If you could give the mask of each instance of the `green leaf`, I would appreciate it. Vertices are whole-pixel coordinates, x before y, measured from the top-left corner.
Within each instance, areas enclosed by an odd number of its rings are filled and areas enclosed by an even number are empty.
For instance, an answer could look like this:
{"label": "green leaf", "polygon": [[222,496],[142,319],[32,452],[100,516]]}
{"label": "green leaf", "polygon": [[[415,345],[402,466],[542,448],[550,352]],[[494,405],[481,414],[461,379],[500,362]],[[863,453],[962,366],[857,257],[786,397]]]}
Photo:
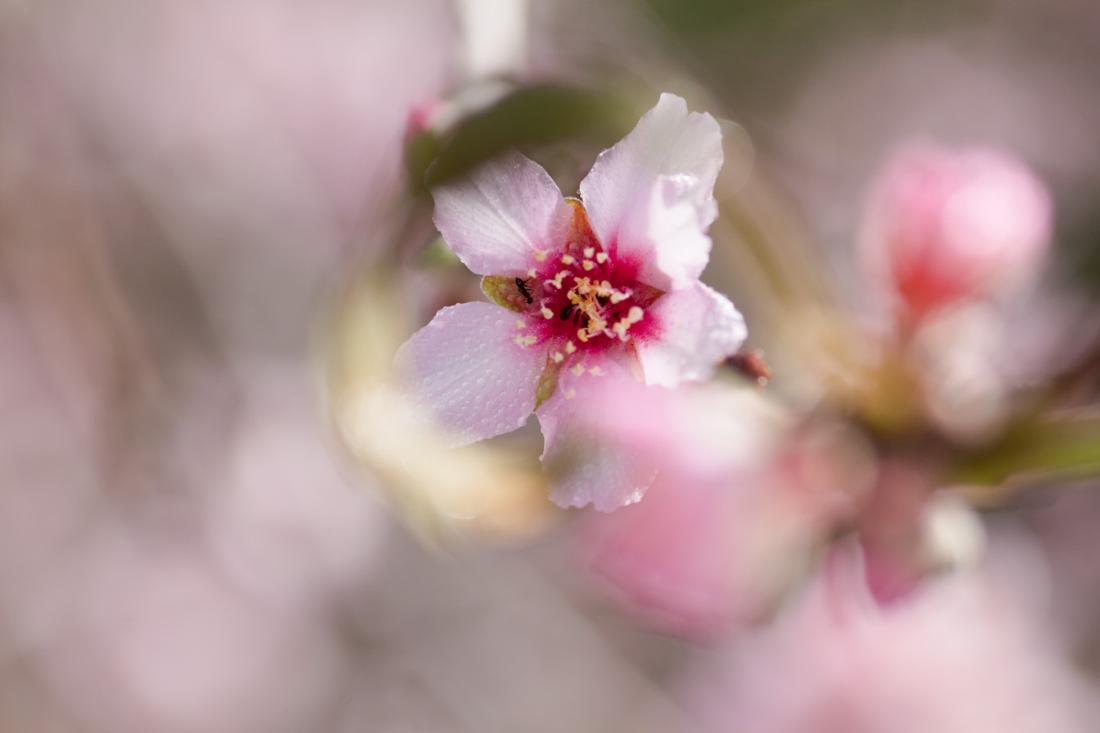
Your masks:
{"label": "green leaf", "polygon": [[449,269],[450,268],[461,267],[461,262],[447,246],[442,237],[435,237],[424,249],[420,258],[420,264],[427,268]]}
{"label": "green leaf", "polygon": [[1015,478],[1077,477],[1100,474],[1100,414],[1093,412],[1054,415],[1027,420],[1007,432],[999,441],[985,449],[964,455],[957,463],[954,478],[963,483],[985,485],[996,485]]}
{"label": "green leaf", "polygon": [[405,167],[410,181],[417,186],[423,181],[424,172],[438,156],[442,148],[442,142],[438,134],[434,131],[429,129],[418,133],[409,138],[405,146]]}
{"label": "green leaf", "polygon": [[419,159],[424,168],[419,179],[413,170],[413,180],[423,180],[428,188],[461,176],[479,164],[510,148],[526,148],[576,140],[588,140],[603,148],[629,131],[636,120],[638,110],[618,95],[607,92],[556,85],[539,85],[521,88],[507,95],[487,108],[471,115],[457,124],[445,140],[439,142],[438,152],[430,166]]}

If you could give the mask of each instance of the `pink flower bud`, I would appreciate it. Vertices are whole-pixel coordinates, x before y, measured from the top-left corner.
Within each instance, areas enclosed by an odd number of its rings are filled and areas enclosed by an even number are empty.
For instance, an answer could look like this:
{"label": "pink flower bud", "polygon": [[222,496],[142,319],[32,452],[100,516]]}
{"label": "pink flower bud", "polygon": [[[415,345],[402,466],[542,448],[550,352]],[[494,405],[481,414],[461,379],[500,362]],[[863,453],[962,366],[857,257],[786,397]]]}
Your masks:
{"label": "pink flower bud", "polygon": [[420,134],[433,129],[443,115],[447,105],[445,101],[436,97],[427,97],[418,102],[411,107],[406,119],[405,136],[406,142]]}
{"label": "pink flower bud", "polygon": [[866,209],[862,242],[864,263],[873,277],[899,298],[909,315],[916,317],[953,302],[996,295],[1019,286],[1034,273],[1049,244],[1051,224],[1051,201],[1046,187],[1021,162],[1006,153],[980,148],[954,150],[927,146],[912,146],[897,153],[875,186]]}

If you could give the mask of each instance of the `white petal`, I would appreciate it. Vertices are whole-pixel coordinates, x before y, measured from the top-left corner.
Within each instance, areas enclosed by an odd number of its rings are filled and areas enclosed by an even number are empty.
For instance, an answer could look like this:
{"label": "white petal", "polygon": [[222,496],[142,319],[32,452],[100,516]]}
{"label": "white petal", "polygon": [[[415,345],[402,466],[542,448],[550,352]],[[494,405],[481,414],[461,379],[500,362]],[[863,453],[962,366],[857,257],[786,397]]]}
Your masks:
{"label": "white petal", "polygon": [[591,170],[580,185],[580,191],[595,233],[607,247],[639,249],[642,243],[623,240],[634,233],[646,231],[650,225],[627,224],[631,217],[645,215],[652,208],[650,200],[659,189],[660,195],[667,198],[671,192],[657,180],[663,177],[677,182],[675,199],[696,209],[696,220],[702,232],[714,219],[713,188],[723,161],[720,129],[713,117],[705,113],[688,113],[685,101],[674,95],[662,94],[656,106],[644,115],[631,133],[613,147],[600,154]]}
{"label": "white petal", "polygon": [[563,370],[556,393],[536,411],[546,441],[542,459],[550,475],[551,500],[563,507],[582,507],[590,504],[600,511],[609,511],[639,501],[657,475],[657,463],[638,446],[617,440],[616,436],[604,433],[586,411],[606,401],[597,398],[606,380],[633,379],[626,371],[607,359],[600,363],[604,376],[583,375],[578,377],[567,370]]}
{"label": "white petal", "polygon": [[689,288],[668,293],[647,309],[646,317],[657,320],[657,335],[653,338],[637,344],[637,352],[648,384],[673,387],[684,381],[700,381],[709,377],[717,363],[738,351],[747,334],[744,319],[728,299],[702,283],[697,283]]}
{"label": "white petal", "polygon": [[415,333],[399,350],[395,362],[399,377],[410,387],[414,402],[423,406],[438,418],[443,428],[452,432],[455,445],[466,444],[508,432],[523,426],[534,407],[537,381],[545,364],[545,348],[517,345],[516,315],[502,308],[488,303],[473,302],[442,308],[429,324]]}
{"label": "white petal", "polygon": [[433,190],[435,205],[434,221],[449,247],[472,272],[483,275],[520,275],[536,264],[535,250],[549,250],[561,245],[570,219],[570,212],[553,180],[542,167],[519,153],[510,152],[482,165],[461,181],[440,186]]}
{"label": "white petal", "polygon": [[700,207],[693,200],[692,178],[685,176],[660,176],[654,182],[648,196],[640,197],[621,227],[616,253],[618,257],[639,263],[638,278],[662,291],[688,287],[697,280],[707,265],[711,248],[711,241],[705,230],[714,217],[716,207],[713,199]]}

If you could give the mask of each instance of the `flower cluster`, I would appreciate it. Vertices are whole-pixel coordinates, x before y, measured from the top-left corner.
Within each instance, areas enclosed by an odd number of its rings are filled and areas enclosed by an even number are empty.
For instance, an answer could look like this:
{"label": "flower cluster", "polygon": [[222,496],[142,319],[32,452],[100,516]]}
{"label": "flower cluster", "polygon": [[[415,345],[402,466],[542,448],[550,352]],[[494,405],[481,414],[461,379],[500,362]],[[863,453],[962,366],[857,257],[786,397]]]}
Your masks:
{"label": "flower cluster", "polygon": [[[688,637],[710,639],[734,625],[764,615],[814,563],[814,556],[840,532],[856,536],[864,592],[885,607],[909,598],[922,580],[937,569],[973,566],[985,542],[980,523],[966,504],[942,489],[945,457],[927,446],[896,454],[887,446],[876,449],[868,434],[896,428],[874,426],[858,401],[841,417],[820,409],[815,415],[781,406],[771,397],[716,384],[673,391],[608,389],[589,418],[590,432],[622,453],[661,458],[661,473],[644,502],[613,514],[588,517],[578,537],[595,578],[612,591],[610,595],[651,626]],[[907,147],[890,162],[875,186],[865,216],[863,254],[869,267],[867,283],[898,302],[896,329],[885,335],[859,333],[862,345],[879,347],[882,361],[901,375],[897,382],[866,380],[876,396],[892,405],[916,402],[910,419],[952,436],[987,415],[968,393],[971,378],[955,368],[949,394],[940,395],[945,381],[929,362],[945,357],[983,363],[974,379],[986,394],[995,382],[993,370],[981,361],[977,339],[951,339],[948,353],[940,354],[930,344],[929,333],[975,304],[1016,292],[1037,267],[1049,238],[1049,202],[1045,189],[1023,165],[1004,152]],[[950,401],[951,421],[945,424],[935,406]]]}
{"label": "flower cluster", "polygon": [[[718,213],[713,191],[723,161],[720,128],[709,114],[689,113],[684,100],[666,93],[622,141],[600,154],[575,198],[564,198],[546,170],[515,151],[434,190],[436,225],[450,249],[477,275],[489,300],[446,307],[401,347],[395,364],[414,398],[447,429],[455,446],[484,440],[522,427],[533,410],[541,425],[552,499],[560,505],[614,511],[652,494],[642,505],[578,522],[590,569],[654,626],[705,639],[734,623],[765,615],[838,533],[856,536],[867,591],[882,605],[906,598],[920,579],[941,567],[973,564],[985,539],[968,506],[941,492],[954,459],[946,439],[987,435],[1003,428],[1001,412],[981,408],[967,391],[971,378],[953,364],[978,362],[973,339],[942,354],[932,337],[956,312],[1019,290],[1043,258],[1050,236],[1050,196],[1024,165],[1006,154],[984,149],[955,151],[923,145],[904,148],[884,169],[865,208],[861,254],[868,286],[895,302],[885,333],[864,331],[853,323],[846,341],[867,352],[866,364],[846,353],[839,387],[822,374],[820,408],[813,410],[710,379],[716,365],[737,353],[747,335],[744,320],[728,299],[699,281],[711,253],[707,231]],[[965,407],[967,421],[943,419],[941,406]],[[908,436],[923,431],[938,437],[903,449]],[[820,327],[808,322],[802,336],[812,343]],[[992,385],[991,370],[981,367],[979,385]]]}

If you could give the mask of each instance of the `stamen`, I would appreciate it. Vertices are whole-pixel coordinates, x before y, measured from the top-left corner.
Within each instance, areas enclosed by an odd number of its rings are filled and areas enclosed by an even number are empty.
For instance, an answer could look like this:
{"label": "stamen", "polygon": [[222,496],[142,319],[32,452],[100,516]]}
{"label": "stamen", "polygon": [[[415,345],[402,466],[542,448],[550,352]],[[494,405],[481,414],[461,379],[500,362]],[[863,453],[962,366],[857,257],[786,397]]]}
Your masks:
{"label": "stamen", "polygon": [[518,335],[514,337],[514,342],[518,345],[522,347],[527,347],[531,346],[535,344],[537,339],[534,335],[528,335],[522,336]]}
{"label": "stamen", "polygon": [[583,364],[576,364],[569,369],[574,375],[579,376],[583,375],[585,371],[585,368]]}
{"label": "stamen", "polygon": [[597,365],[590,368],[589,373],[596,377],[602,376],[605,374],[601,367]]}
{"label": "stamen", "polygon": [[[613,258],[599,246],[593,245],[550,250],[550,257],[559,260],[562,268],[549,279],[542,280],[540,298],[536,298],[535,308],[561,340],[557,349],[549,354],[548,364],[560,364],[595,342],[602,344],[599,337],[606,337],[610,342],[629,341],[630,328],[644,317],[644,310],[632,304],[633,288],[619,286],[608,269]],[[522,335],[533,334],[537,344],[545,339],[537,328],[537,317],[528,316]],[[575,334],[569,341],[569,334],[558,331],[559,326],[564,331],[573,330]],[[547,271],[542,268],[540,277],[546,277]],[[540,282],[537,276],[527,282]],[[541,254],[547,250],[535,250]]]}
{"label": "stamen", "polygon": [[548,250],[535,249],[533,253],[534,258],[538,261],[541,262],[546,260],[548,255]]}
{"label": "stamen", "polygon": [[621,319],[611,327],[621,341],[626,341],[628,337],[627,335],[629,330],[632,325],[642,320],[644,316],[644,312],[642,308],[638,306],[632,306],[629,310],[626,316]]}
{"label": "stamen", "polygon": [[567,399],[574,399],[577,394],[575,388],[566,388],[563,392],[564,397]]}
{"label": "stamen", "polygon": [[561,290],[563,286],[563,279],[571,274],[568,270],[563,270],[558,272],[552,280],[545,280],[543,285],[552,286],[559,290]]}

